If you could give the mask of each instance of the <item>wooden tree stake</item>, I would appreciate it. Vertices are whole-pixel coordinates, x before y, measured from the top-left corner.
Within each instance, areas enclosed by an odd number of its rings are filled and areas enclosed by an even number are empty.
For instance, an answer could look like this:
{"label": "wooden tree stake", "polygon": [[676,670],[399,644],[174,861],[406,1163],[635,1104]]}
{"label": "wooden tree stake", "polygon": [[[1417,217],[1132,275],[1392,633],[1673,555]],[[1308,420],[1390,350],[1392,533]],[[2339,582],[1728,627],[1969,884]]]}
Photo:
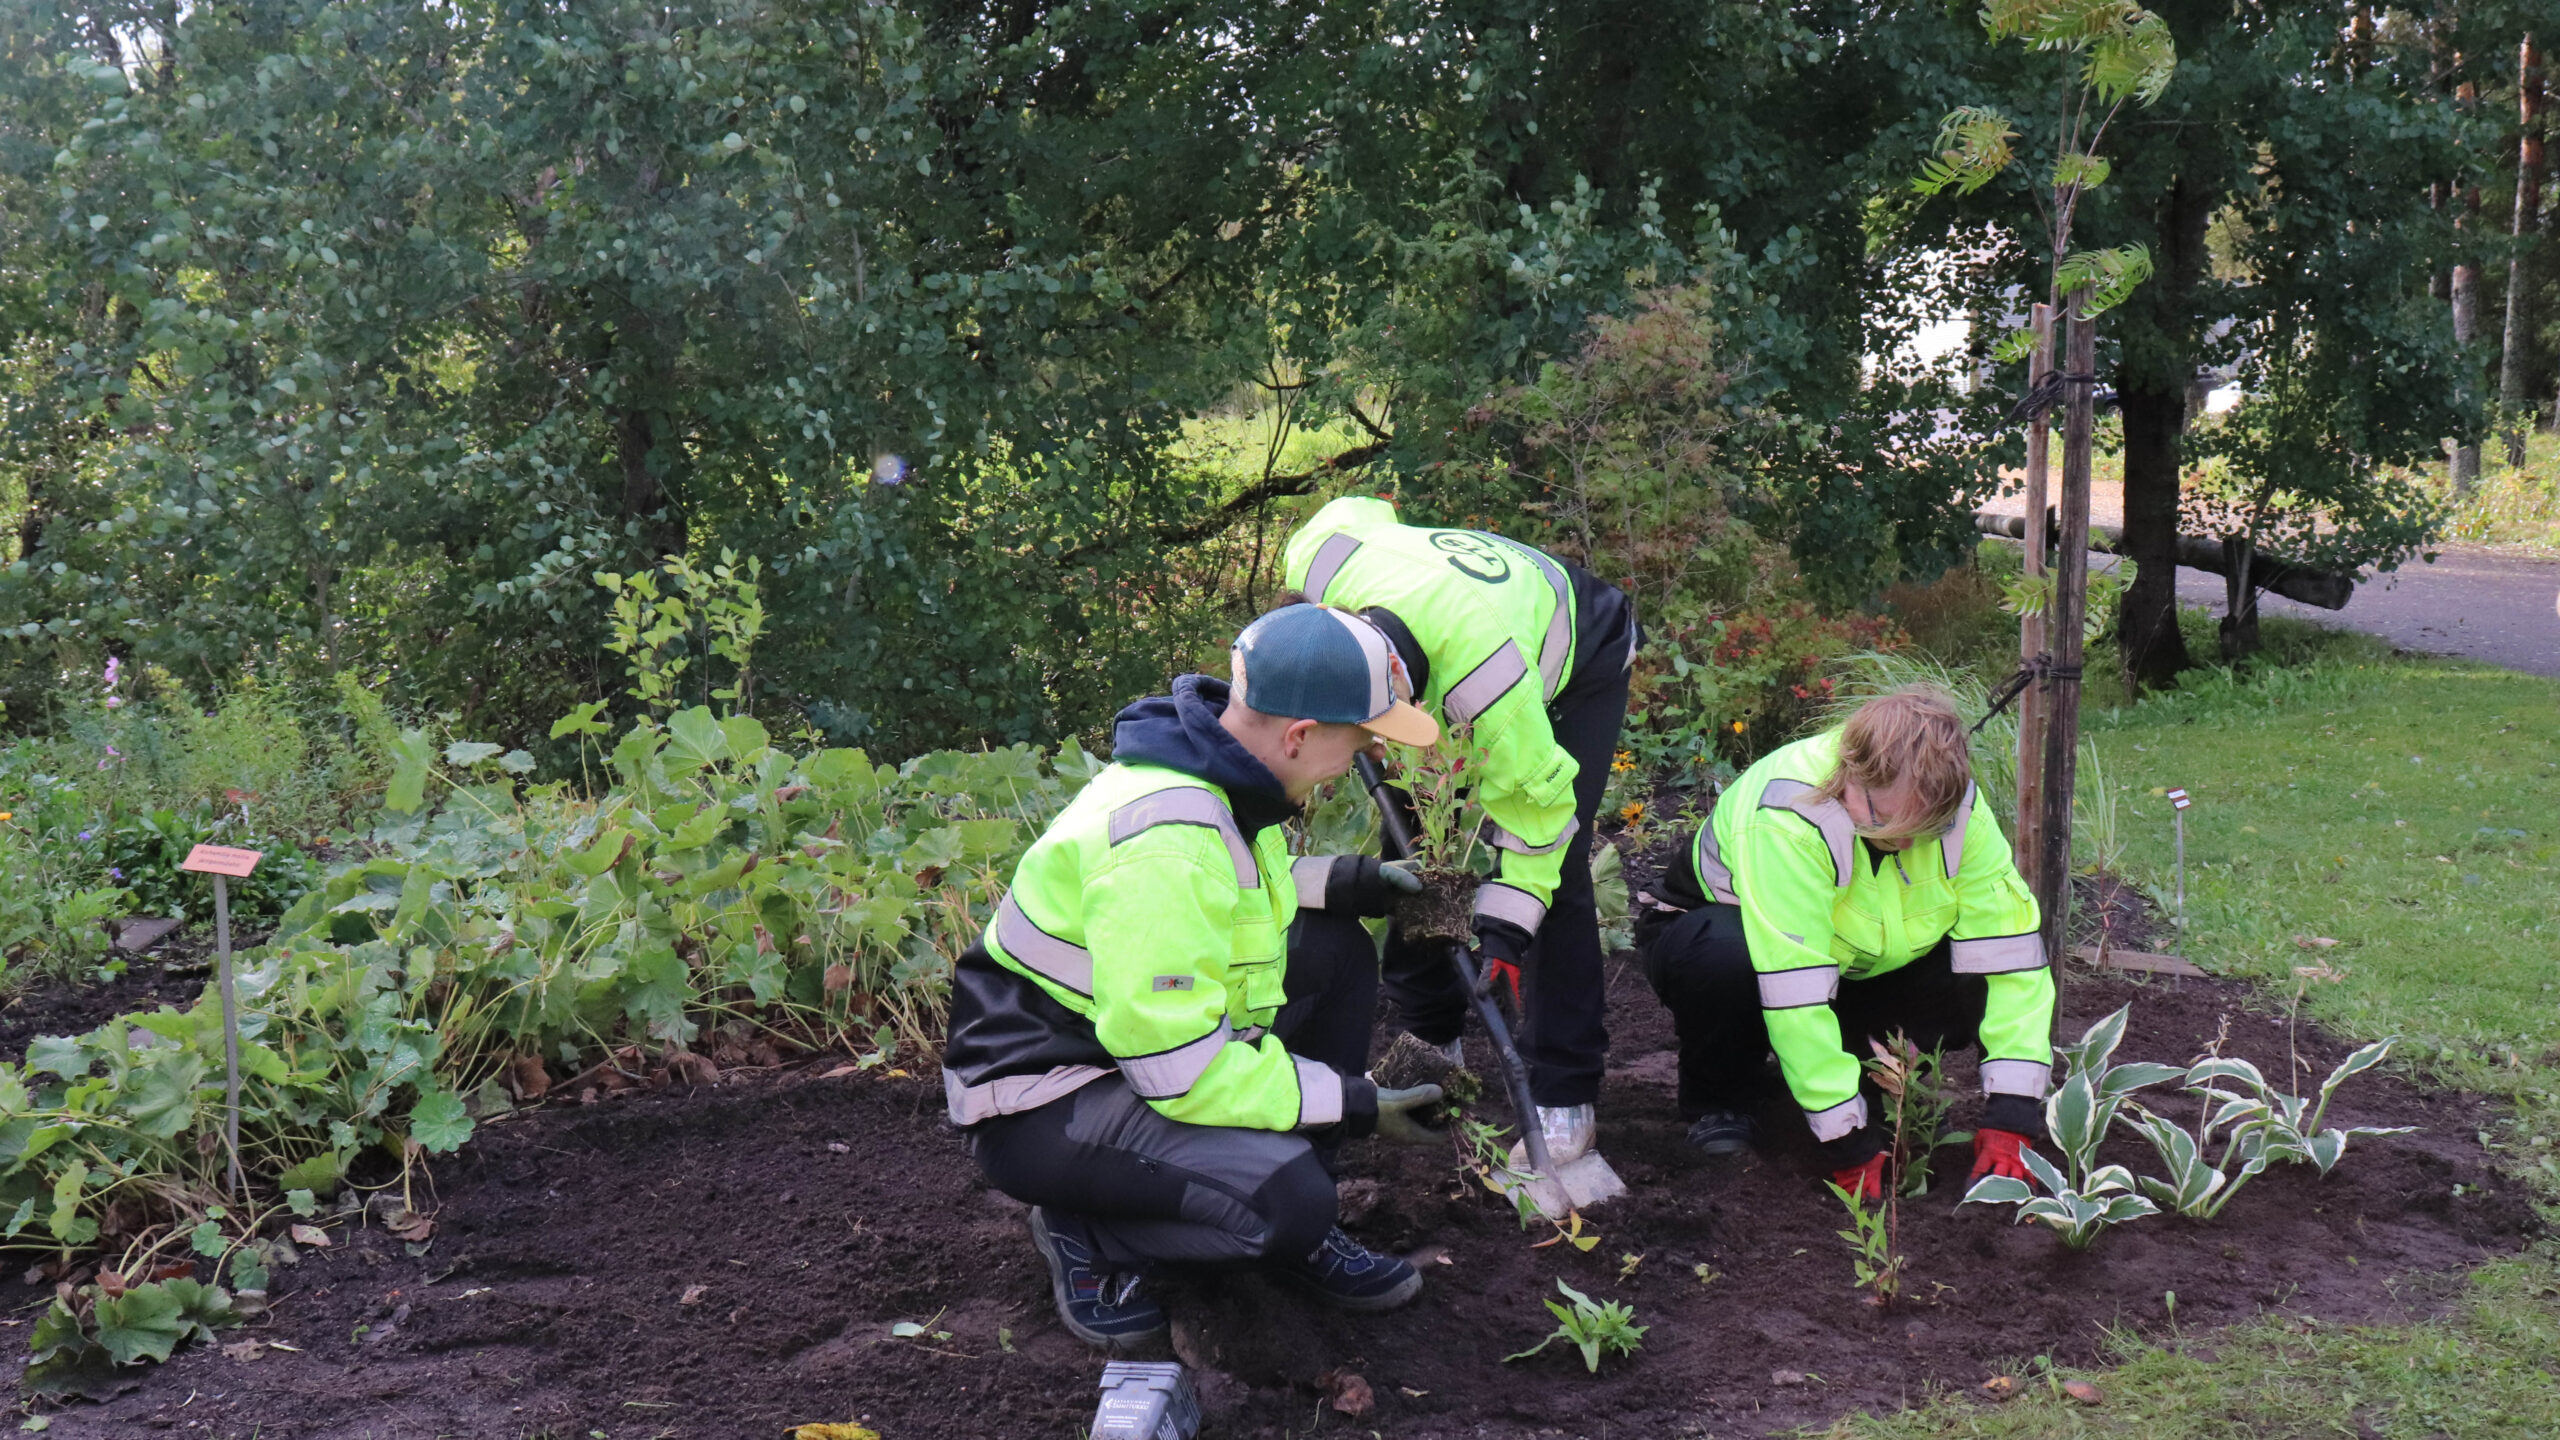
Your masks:
{"label": "wooden tree stake", "polygon": [[2066,298],[2065,417],[2056,571],[2047,627],[2053,664],[2038,685],[2046,698],[2041,829],[2037,837],[2038,866],[2031,881],[2041,907],[2047,955],[2060,957],[2070,901],[2071,844],[2084,638],[2095,381],[2094,321],[2084,314],[2091,293],[2084,286]]}
{"label": "wooden tree stake", "polygon": [[[2017,699],[2015,853],[2033,890],[2041,858],[2038,838],[2042,830],[2043,760],[2046,702],[2041,685],[2030,685]],[[2023,575],[2032,580],[2046,575],[2050,538],[2047,524],[2050,433],[2049,409],[2037,411],[2030,419],[2026,471]],[[2030,366],[2028,394],[2044,383],[2053,371],[2053,310],[2049,304],[2037,303],[2030,314],[2036,344]],[[2021,617],[2020,650],[2022,665],[2031,667],[2047,652],[2049,627],[2044,614],[2038,613]]]}

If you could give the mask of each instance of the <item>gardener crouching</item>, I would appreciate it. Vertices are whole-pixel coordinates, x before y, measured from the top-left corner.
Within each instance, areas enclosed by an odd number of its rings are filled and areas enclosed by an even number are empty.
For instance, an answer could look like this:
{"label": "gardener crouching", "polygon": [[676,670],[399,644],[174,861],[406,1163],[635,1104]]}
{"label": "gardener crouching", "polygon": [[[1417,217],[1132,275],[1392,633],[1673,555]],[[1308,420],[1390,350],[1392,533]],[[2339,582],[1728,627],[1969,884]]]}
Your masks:
{"label": "gardener crouching", "polygon": [[1096,776],[1024,855],[986,933],[957,963],[944,1067],[949,1113],[991,1184],[1031,1206],[1030,1227],[1066,1328],[1089,1343],[1122,1351],[1164,1335],[1168,1322],[1140,1282],[1158,1263],[1262,1262],[1342,1308],[1377,1312],[1411,1301],[1422,1279],[1405,1260],[1368,1251],[1337,1227],[1333,1163],[1342,1142],[1373,1133],[1408,1143],[1446,1143],[1414,1117],[1440,1099],[1436,1086],[1380,1092],[1365,1078],[1379,961],[1358,916],[1382,914],[1413,877],[1366,856],[1289,858],[1281,822],[1381,737],[1427,747],[1438,726],[1416,707],[1387,638],[1359,616],[1302,604],[1261,617],[1234,642],[1230,684],[1192,675],[1117,717],[1114,764]]}
{"label": "gardener crouching", "polygon": [[1970,777],[1966,727],[1943,692],[1916,686],[1869,699],[1840,728],[1777,749],[1744,772],[1718,799],[1709,823],[1682,847],[1659,897],[1678,913],[1656,911],[1643,926],[1647,975],[1674,1017],[1680,1050],[1678,1101],[1693,1145],[1713,1156],[1752,1148],[1770,1052],[1810,1126],[1836,1184],[1868,1198],[1882,1196],[1890,1137],[1861,1092],[1862,1063],[1871,1042],[1901,1032],[1922,1051],[1979,1047],[1985,1106],[1975,1135],[1973,1175],[2024,1176],[2020,1155],[2041,1133],[2041,1101],[2050,1082],[2053,988],[2036,904]]}

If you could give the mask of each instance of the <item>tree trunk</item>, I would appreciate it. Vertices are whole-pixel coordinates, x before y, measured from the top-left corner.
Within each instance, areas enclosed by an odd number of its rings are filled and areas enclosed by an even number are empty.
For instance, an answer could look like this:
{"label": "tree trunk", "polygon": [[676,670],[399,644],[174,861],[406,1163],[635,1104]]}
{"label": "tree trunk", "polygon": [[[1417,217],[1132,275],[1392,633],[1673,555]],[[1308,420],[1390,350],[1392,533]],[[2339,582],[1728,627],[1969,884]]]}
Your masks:
{"label": "tree trunk", "polygon": [[2252,563],[2254,556],[2254,539],[2247,535],[2225,535],[2221,541],[2225,557],[2226,611],[2219,628],[2221,652],[2226,662],[2236,663],[2257,652],[2260,647],[2257,598],[2259,591]]}
{"label": "tree trunk", "polygon": [[[2451,272],[2450,304],[2454,336],[2457,346],[2467,351],[2478,334],[2478,267],[2458,262]],[[2453,451],[2451,477],[2456,496],[2469,496],[2476,487],[2480,472],[2480,448],[2478,443],[2458,443]]]}
{"label": "tree trunk", "polygon": [[625,519],[640,523],[642,542],[653,559],[682,553],[686,542],[682,518],[673,512],[653,462],[657,441],[653,419],[645,407],[627,406],[616,414],[616,442],[623,482],[622,509]]}
{"label": "tree trunk", "polygon": [[2124,433],[2124,551],[2136,566],[2134,580],[2121,597],[2119,619],[2122,660],[2128,689],[2137,690],[2173,685],[2177,674],[2192,664],[2179,626],[2176,588],[2182,430],[2185,420],[2185,396],[2175,391],[2119,387],[2119,401]]}
{"label": "tree trunk", "polygon": [[2520,468],[2525,462],[2528,373],[2532,323],[2525,247],[2539,216],[2543,144],[2538,128],[2542,97],[2542,73],[2536,41],[2529,33],[2520,40],[2519,103],[2520,137],[2511,236],[2514,244],[2509,263],[2499,392],[2509,468]]}
{"label": "tree trunk", "polygon": [[2054,598],[2047,612],[2054,667],[2044,683],[2048,706],[2042,773],[2044,817],[2035,885],[2047,955],[2062,955],[2070,900],[2072,815],[2075,786],[2087,578],[2090,478],[2094,417],[2095,322],[2082,314],[2090,294],[2084,287],[2067,298],[2066,386],[2066,402]]}
{"label": "tree trunk", "polygon": [[2187,390],[2194,376],[2197,348],[2196,293],[2208,269],[2205,236],[2218,196],[2181,178],[2170,185],[2157,214],[2158,272],[2133,303],[2151,305],[2159,344],[2140,355],[2129,345],[2115,372],[2124,429],[2124,552],[2136,562],[2136,572],[2121,601],[2118,618],[2124,681],[2133,692],[2170,685],[2192,663],[2179,628],[2175,586],[2181,477],[2181,436],[2188,418]]}

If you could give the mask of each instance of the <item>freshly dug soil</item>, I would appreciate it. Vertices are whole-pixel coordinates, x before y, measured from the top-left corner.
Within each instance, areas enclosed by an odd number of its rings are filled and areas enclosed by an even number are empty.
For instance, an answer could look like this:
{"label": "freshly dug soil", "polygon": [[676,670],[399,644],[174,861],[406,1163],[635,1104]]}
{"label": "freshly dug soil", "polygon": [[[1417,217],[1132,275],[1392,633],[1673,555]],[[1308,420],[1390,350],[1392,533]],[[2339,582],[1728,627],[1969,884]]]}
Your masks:
{"label": "freshly dug soil", "polygon": [[1396,922],[1406,940],[1415,942],[1472,941],[1474,896],[1482,878],[1470,871],[1437,867],[1421,870],[1422,892],[1400,899],[1396,907]]}
{"label": "freshly dug soil", "polygon": [[[1360,1237],[1416,1256],[1430,1284],[1404,1313],[1346,1318],[1249,1272],[1170,1279],[1160,1286],[1220,1437],[1373,1431],[1398,1438],[1764,1434],[1914,1400],[1933,1384],[1966,1392],[2031,1355],[2094,1362],[2110,1326],[2164,1334],[2163,1291],[2177,1291],[2178,1334],[2209,1345],[2214,1326],[2272,1310],[2314,1326],[2424,1315],[2455,1289],[2462,1266],[2519,1248],[2533,1226],[2525,1196],[2483,1163],[2484,1103],[2372,1073],[2348,1083],[2333,1110],[2338,1123],[2416,1124],[2420,1134],[2358,1143],[2327,1181],[2298,1166],[2256,1179],[2217,1223],[2146,1219],[2075,1255],[2000,1207],[1956,1211],[1954,1180],[1904,1210],[1908,1301],[1887,1313],[1863,1304],[1801,1121],[1778,1100],[1762,1118],[1773,1153],[1741,1162],[1705,1162],[1682,1144],[1668,1020],[1624,957],[1611,967],[1612,1059],[1600,1106],[1603,1148],[1634,1192],[1592,1214],[1597,1248],[1533,1247],[1507,1206],[1457,1175],[1453,1154],[1353,1145],[1344,1193]],[[980,1183],[929,1073],[826,1076],[824,1060],[793,1071],[564,1105],[493,1122],[418,1195],[439,1226],[423,1256],[378,1229],[337,1226],[338,1244],[278,1276],[273,1317],[226,1339],[283,1342],[244,1362],[213,1346],[187,1350],[119,1400],[56,1413],[53,1435],[124,1438],[167,1431],[262,1440],[405,1440],[435,1436],[768,1437],[795,1423],[862,1418],[889,1440],[1000,1440],[1076,1434],[1090,1419],[1103,1360],[1060,1330],[1018,1205]],[[2131,1000],[2123,1058],[2186,1060],[2229,1024],[2226,1050],[2314,1083],[2346,1049],[2234,984],[2090,975],[2068,976],[2062,1035]],[[1567,1347],[1504,1365],[1547,1331],[1554,1280],[1635,1306],[1645,1348],[1592,1377]],[[1320,1410],[1324,1372],[1361,1375],[1376,1409],[1356,1422]],[[23,1327],[43,1295],[11,1279],[0,1310]],[[2138,1140],[2115,1149],[2139,1169],[2151,1159]]]}

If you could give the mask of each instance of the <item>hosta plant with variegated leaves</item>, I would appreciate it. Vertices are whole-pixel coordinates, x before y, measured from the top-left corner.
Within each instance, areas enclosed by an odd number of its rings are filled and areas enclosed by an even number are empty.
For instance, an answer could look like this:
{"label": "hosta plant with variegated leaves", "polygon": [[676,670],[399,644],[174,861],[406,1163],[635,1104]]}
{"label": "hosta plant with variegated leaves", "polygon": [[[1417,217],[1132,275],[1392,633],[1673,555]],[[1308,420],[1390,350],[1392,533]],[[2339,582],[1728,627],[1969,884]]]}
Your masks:
{"label": "hosta plant with variegated leaves", "polygon": [[2276,1163],[2312,1163],[2324,1177],[2341,1160],[2351,1138],[2409,1133],[2412,1127],[2325,1127],[2326,1112],[2336,1091],[2347,1078],[2380,1064],[2396,1041],[2387,1039],[2358,1048],[2334,1069],[2319,1088],[2317,1099],[2292,1095],[2272,1085],[2253,1062],[2211,1055],[2198,1060],[2185,1074],[2187,1090],[2201,1099],[2202,1115],[2193,1133],[2158,1112],[2137,1106],[2141,1117],[2127,1122],[2153,1144],[2169,1174],[2163,1179],[2143,1178],[2141,1188],[2164,1204],[2196,1218],[2212,1218],[2253,1177]]}
{"label": "hosta plant with variegated leaves", "polygon": [[2068,1077],[2046,1102],[2047,1131],[2065,1163],[2060,1166],[2029,1150],[2021,1156],[2035,1183],[2011,1177],[1987,1176],[1972,1187],[1963,1203],[2006,1203],[2018,1205],[2020,1218],[2050,1225],[2070,1248],[2083,1249],[2107,1228],[2157,1213],[2157,1205],[2137,1191],[2137,1179],[2122,1165],[2098,1163],[2097,1152],[2109,1129],[2140,1089],[2178,1078],[2187,1073],[2183,1067],[2146,1062],[2110,1063],[2126,1027],[2130,1007],[2124,1007],[2093,1024],[2075,1044],[2056,1047],[2068,1065]]}

